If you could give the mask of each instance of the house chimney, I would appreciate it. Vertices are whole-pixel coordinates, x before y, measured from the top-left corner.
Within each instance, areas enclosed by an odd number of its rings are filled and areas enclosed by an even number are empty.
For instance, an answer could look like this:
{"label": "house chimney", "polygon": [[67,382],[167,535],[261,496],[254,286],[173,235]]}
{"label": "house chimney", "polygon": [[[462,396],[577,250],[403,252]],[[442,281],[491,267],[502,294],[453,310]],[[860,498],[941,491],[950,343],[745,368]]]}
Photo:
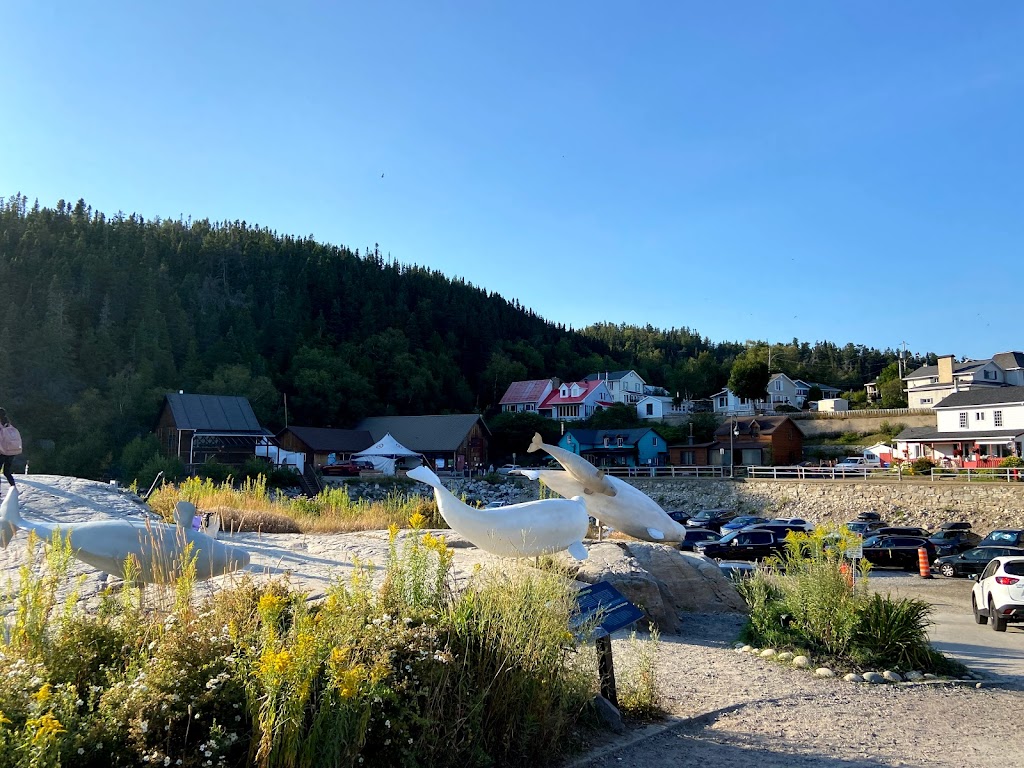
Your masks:
{"label": "house chimney", "polygon": [[939,384],[953,384],[953,365],[954,355],[945,355],[938,358],[937,363]]}

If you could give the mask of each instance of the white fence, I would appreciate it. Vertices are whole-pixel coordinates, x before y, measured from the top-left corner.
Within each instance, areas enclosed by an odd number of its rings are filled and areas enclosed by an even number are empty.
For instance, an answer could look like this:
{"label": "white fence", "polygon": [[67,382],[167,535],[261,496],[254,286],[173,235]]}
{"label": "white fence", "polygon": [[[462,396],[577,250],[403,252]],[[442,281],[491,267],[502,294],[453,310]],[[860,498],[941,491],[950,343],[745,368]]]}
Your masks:
{"label": "white fence", "polygon": [[647,478],[655,477],[660,478],[717,478],[728,477],[728,467],[716,466],[691,466],[657,466],[649,467],[645,466],[629,467],[603,467],[606,473],[617,477],[628,478],[632,477]]}
{"label": "white fence", "polygon": [[1016,468],[983,468],[979,469],[961,468],[933,468],[930,473],[930,480],[935,481],[949,479],[959,480],[969,482],[1018,482],[1024,480],[1024,470]]}

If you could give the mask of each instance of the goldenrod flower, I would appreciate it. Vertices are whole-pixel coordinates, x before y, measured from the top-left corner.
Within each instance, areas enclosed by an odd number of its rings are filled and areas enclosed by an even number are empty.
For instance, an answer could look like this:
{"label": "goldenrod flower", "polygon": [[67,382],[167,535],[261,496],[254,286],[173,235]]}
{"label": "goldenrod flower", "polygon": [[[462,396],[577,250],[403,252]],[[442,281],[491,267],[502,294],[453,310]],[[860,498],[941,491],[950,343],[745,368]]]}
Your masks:
{"label": "goldenrod flower", "polygon": [[421,530],[425,525],[427,521],[426,517],[419,512],[415,512],[409,519],[410,527],[415,530]]}
{"label": "goldenrod flower", "polygon": [[47,740],[60,733],[65,733],[66,731],[61,723],[50,711],[37,718],[29,719],[26,724],[31,729],[35,730],[32,740],[35,743]]}
{"label": "goldenrod flower", "polygon": [[389,542],[394,542],[400,530],[400,526],[396,523],[391,523],[388,528],[389,538]]}
{"label": "goldenrod flower", "polygon": [[40,704],[44,704],[50,699],[52,692],[52,686],[48,683],[44,683],[40,688],[32,697]]}

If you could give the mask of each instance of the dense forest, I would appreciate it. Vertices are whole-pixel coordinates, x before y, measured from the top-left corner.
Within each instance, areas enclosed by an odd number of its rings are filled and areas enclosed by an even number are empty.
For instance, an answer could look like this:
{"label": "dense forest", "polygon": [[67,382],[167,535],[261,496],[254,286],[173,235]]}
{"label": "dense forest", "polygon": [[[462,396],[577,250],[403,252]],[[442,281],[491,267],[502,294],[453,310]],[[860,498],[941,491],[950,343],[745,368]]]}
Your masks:
{"label": "dense forest", "polygon": [[[284,425],[284,399],[291,424],[348,427],[365,415],[464,412],[491,413],[511,380],[554,376],[566,380],[601,370],[636,369],[647,381],[684,396],[705,397],[724,385],[737,355],[767,355],[765,344],[715,343],[686,328],[666,330],[606,324],[575,330],[548,322],[517,302],[432,270],[384,258],[377,245],[363,253],[237,221],[146,220],[136,215],[105,216],[82,201],[45,208],[19,194],[0,201],[0,287],[4,296],[0,334],[0,401],[24,435],[32,469],[91,477],[117,476],[122,447],[152,429],[164,393],[176,391],[247,396],[262,423],[275,431]],[[894,351],[794,341],[771,347],[772,369],[846,387],[861,386],[895,359]]]}

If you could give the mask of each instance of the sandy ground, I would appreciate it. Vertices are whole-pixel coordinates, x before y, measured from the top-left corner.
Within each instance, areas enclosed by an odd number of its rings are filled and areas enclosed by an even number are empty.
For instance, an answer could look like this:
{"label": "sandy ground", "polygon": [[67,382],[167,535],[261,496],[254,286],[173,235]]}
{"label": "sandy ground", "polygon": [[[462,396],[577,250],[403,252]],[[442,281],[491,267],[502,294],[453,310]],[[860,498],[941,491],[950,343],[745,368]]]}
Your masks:
{"label": "sandy ground", "polygon": [[[659,678],[669,719],[648,729],[634,729],[623,737],[596,737],[593,751],[575,761],[578,766],[635,766],[646,768],[696,766],[777,768],[783,766],[1002,766],[1024,754],[1024,730],[1018,726],[1024,706],[1024,677],[995,677],[1015,670],[993,667],[987,686],[874,686],[821,679],[779,664],[735,652],[732,647],[742,623],[741,616],[689,615],[681,636],[662,639],[658,660]],[[270,577],[287,575],[294,585],[316,595],[360,562],[383,564],[387,538],[383,531],[340,536],[262,536],[247,533],[225,538],[251,552],[250,573]],[[97,482],[37,475],[21,483],[24,516],[66,524],[101,518],[142,519],[147,512],[129,497]],[[966,582],[916,582],[912,577],[896,574],[879,580],[888,589],[907,594],[925,591],[958,616]],[[17,578],[17,570],[25,561],[24,531],[0,555],[0,584]],[[494,559],[454,537],[456,574],[465,577],[476,563],[491,563]],[[86,603],[94,599],[101,586],[98,573],[84,565],[75,570],[85,578],[79,592]],[[1024,632],[1006,632],[1010,653],[1019,655],[1024,644]],[[211,592],[238,578],[237,573],[206,582],[201,589]],[[617,658],[628,653],[622,641],[616,640]],[[0,606],[0,616],[11,608]]]}

